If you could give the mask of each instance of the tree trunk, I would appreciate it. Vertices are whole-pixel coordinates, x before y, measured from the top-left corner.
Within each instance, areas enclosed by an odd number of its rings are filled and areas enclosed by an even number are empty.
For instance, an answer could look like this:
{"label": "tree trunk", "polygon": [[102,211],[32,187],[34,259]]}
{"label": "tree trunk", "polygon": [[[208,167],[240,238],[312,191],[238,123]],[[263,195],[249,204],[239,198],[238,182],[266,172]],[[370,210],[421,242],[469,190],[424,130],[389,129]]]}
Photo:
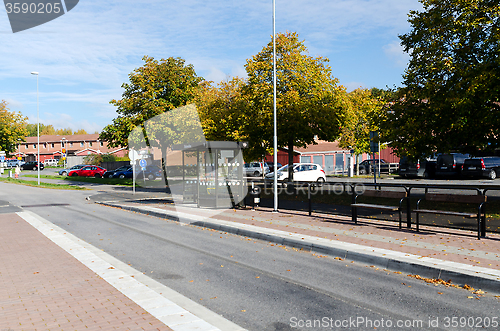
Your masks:
{"label": "tree trunk", "polygon": [[288,144],[288,180],[289,182],[293,182],[293,155],[294,140],[289,138]]}
{"label": "tree trunk", "polygon": [[161,146],[161,163],[164,179],[165,184],[167,193],[169,193],[168,183],[167,174],[167,147],[165,147]]}

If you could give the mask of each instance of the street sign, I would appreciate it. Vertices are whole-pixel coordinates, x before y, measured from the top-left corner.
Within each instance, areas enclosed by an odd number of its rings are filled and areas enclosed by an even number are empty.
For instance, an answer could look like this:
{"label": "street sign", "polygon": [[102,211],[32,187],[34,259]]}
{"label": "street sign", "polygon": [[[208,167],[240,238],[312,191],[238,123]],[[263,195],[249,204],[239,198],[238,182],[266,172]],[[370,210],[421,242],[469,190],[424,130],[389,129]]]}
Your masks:
{"label": "street sign", "polygon": [[379,142],[377,141],[378,139],[378,132],[372,131],[370,131],[370,147],[371,153],[377,153],[379,150]]}
{"label": "street sign", "polygon": [[0,155],[0,161],[3,162],[5,161],[5,155]]}
{"label": "street sign", "polygon": [[140,158],[138,152],[134,150],[130,150],[128,155],[130,160],[132,161],[136,160]]}
{"label": "street sign", "polygon": [[139,162],[140,167],[141,165],[142,170],[146,170],[145,169],[147,165],[147,161],[145,159],[141,159]]}

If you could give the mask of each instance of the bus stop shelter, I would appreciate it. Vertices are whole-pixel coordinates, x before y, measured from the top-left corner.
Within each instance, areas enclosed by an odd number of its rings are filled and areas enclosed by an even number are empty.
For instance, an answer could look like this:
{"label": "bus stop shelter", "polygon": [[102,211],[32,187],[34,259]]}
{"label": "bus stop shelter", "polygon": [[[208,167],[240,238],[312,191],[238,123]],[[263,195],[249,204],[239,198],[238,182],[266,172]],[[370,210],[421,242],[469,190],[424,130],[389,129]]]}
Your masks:
{"label": "bus stop shelter", "polygon": [[[167,166],[168,168],[180,170],[182,177],[182,187],[177,180],[176,189],[182,191],[182,204],[195,204],[199,207],[212,208],[231,208],[240,203],[244,198],[247,193],[247,188],[246,181],[243,176],[243,168],[244,162],[242,153],[242,149],[247,148],[248,142],[212,141],[207,141],[188,144],[178,144],[172,146],[172,151],[182,151],[182,165]],[[178,170],[176,172],[176,178],[180,178]]]}

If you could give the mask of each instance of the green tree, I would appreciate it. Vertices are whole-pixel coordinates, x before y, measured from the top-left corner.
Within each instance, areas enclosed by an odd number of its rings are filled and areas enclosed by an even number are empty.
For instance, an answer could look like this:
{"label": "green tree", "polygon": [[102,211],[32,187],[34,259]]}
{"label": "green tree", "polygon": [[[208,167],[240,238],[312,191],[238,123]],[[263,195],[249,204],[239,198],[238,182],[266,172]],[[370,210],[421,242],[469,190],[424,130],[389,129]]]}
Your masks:
{"label": "green tree", "polygon": [[55,134],[60,135],[72,135],[74,134],[72,129],[70,128],[65,128],[61,129],[57,129]]}
{"label": "green tree", "polygon": [[[129,143],[128,139],[130,134],[139,141],[141,135],[135,133],[142,132],[144,138],[150,147],[159,147],[162,152],[162,161],[165,166],[166,151],[169,146],[163,142],[171,142],[173,131],[165,121],[169,119],[169,116],[159,116],[169,111],[186,105],[192,102],[203,79],[197,76],[192,65],[185,65],[184,59],[171,57],[167,59],[155,60],[151,57],[143,56],[144,65],[134,70],[129,76],[130,83],[121,84],[124,91],[121,99],[109,102],[117,107],[118,117],[113,120],[113,124],[106,126],[100,134],[100,139],[108,142],[108,146],[115,147],[121,146],[128,147]],[[145,121],[156,118],[149,122],[149,129],[144,128]]]}
{"label": "green tree", "polygon": [[[327,64],[328,58],[309,56],[303,41],[299,41],[298,34],[289,32],[276,34],[277,82],[277,116],[278,146],[288,146],[289,156],[289,164],[293,163],[293,147],[303,147],[307,144],[313,144],[315,135],[322,140],[333,141],[338,138],[339,134],[340,115],[346,106],[344,98],[345,92],[343,87],[337,85],[338,80],[332,76],[331,69]],[[272,147],[273,139],[273,45],[272,40],[262,51],[248,60],[245,66],[248,77],[248,83],[243,89],[243,94],[249,98],[243,125],[250,139],[250,144],[257,155],[264,155],[266,150]],[[293,179],[292,170],[289,166],[289,178]]]}
{"label": "green tree", "polygon": [[[346,110],[342,117],[341,130],[341,135],[339,141],[340,147],[354,151],[354,155],[370,152],[370,131],[379,131],[379,124],[386,111],[383,106],[384,105],[383,94],[378,90],[371,90],[359,88],[347,94],[349,102],[349,106]],[[359,163],[355,172],[359,175]],[[375,93],[379,96],[377,97],[372,93]]]}
{"label": "green tree", "polygon": [[26,127],[27,125],[27,117],[24,117],[21,113],[13,112],[9,111],[6,101],[2,100],[0,103],[0,150],[5,151],[8,156],[16,152],[16,145],[21,141],[25,141],[25,137],[27,133]]}
{"label": "green tree", "polygon": [[[54,125],[45,125],[41,123],[39,125],[40,135],[52,135],[56,134],[56,132],[53,126]],[[27,124],[26,128],[28,133],[27,134],[28,137],[36,137],[38,132],[37,124],[36,123],[34,124]]]}
{"label": "green tree", "polygon": [[103,162],[112,162],[116,161],[116,157],[114,155],[110,154],[91,154],[84,157],[84,164],[99,165]]}
{"label": "green tree", "polygon": [[400,37],[405,50],[410,54],[410,61],[404,76],[404,86],[399,92],[397,101],[392,107],[388,120],[384,125],[385,131],[397,152],[416,158],[436,152],[462,151],[474,154],[477,150],[490,151],[499,148],[500,124],[500,6],[496,0],[419,0],[423,5],[423,11],[410,11],[409,20],[412,31]]}
{"label": "green tree", "polygon": [[246,100],[242,93],[242,89],[246,83],[243,79],[236,77],[230,80],[221,82],[215,86],[212,82],[204,82],[201,87],[195,99],[195,103],[197,107],[205,136],[207,140],[240,141],[248,140],[248,135],[245,130],[245,112]]}

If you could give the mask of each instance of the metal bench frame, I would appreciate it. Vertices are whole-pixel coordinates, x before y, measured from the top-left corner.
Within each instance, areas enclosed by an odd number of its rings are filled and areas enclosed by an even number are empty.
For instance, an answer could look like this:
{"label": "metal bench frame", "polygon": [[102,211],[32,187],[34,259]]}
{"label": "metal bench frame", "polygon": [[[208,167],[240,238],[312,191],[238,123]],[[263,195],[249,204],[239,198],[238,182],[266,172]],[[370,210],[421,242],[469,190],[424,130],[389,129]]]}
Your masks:
{"label": "metal bench frame", "polygon": [[[476,218],[478,223],[478,239],[485,236],[485,223],[486,225],[485,204],[488,198],[484,195],[474,195],[470,196],[464,195],[444,194],[426,193],[424,198],[419,199],[415,210],[416,216],[416,231],[419,232],[419,214],[423,213],[430,214],[437,214],[463,217],[470,218]],[[420,204],[422,200],[440,202],[470,203],[474,204],[478,204],[478,212],[476,213],[456,212],[439,210],[421,209]]]}
{"label": "metal bench frame", "polygon": [[[403,210],[402,205],[403,201],[407,198],[407,192],[382,191],[378,190],[367,190],[360,194],[356,194],[351,205],[352,209],[352,219],[355,224],[357,224],[357,209],[360,208],[374,209],[398,212],[399,216],[399,228],[402,229],[402,212]],[[357,198],[360,196],[364,196],[384,198],[393,198],[400,199],[398,208],[397,206],[381,205],[373,204],[357,203]]]}

